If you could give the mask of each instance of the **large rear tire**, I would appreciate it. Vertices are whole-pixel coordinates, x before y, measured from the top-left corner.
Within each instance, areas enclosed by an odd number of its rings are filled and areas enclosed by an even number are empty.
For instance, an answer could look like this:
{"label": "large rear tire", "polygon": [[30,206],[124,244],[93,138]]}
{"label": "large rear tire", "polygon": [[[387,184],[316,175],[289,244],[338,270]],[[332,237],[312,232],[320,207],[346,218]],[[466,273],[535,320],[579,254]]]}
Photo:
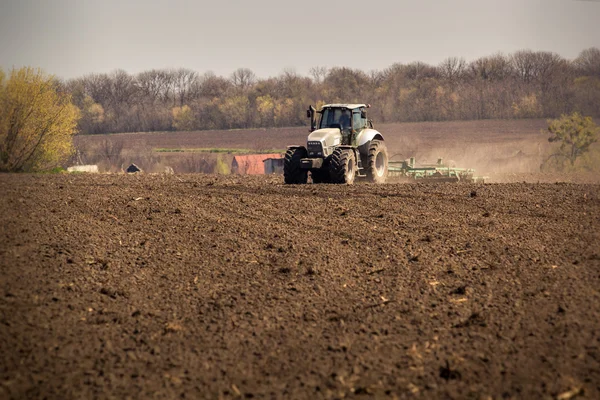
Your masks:
{"label": "large rear tire", "polygon": [[357,167],[356,159],[353,150],[347,149],[336,148],[332,155],[329,167],[330,176],[332,183],[353,184],[356,175]]}
{"label": "large rear tire", "polygon": [[370,142],[368,153],[366,173],[368,180],[375,183],[383,183],[386,181],[388,174],[388,158],[387,147],[384,142],[376,139],[375,139]]}
{"label": "large rear tire", "polygon": [[288,149],[285,154],[284,163],[284,180],[285,184],[306,184],[308,177],[308,171],[301,168],[301,159],[307,157],[307,150],[302,147]]}

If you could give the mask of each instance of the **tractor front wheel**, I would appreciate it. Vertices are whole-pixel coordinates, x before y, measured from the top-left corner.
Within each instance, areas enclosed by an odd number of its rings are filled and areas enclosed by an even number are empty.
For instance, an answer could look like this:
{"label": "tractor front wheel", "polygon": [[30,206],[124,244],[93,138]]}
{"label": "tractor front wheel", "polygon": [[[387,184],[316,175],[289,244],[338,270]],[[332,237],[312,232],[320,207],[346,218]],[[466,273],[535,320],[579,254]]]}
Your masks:
{"label": "tractor front wheel", "polygon": [[384,183],[388,174],[388,157],[387,148],[384,142],[376,139],[371,141],[369,148],[368,155],[366,173],[368,180],[375,183]]}
{"label": "tractor front wheel", "polygon": [[353,150],[336,148],[331,157],[329,168],[331,181],[334,183],[340,183],[353,184],[356,175],[357,167],[356,159]]}
{"label": "tractor front wheel", "polygon": [[301,159],[307,157],[307,153],[306,149],[302,147],[287,149],[284,160],[284,180],[285,184],[307,184],[308,174],[307,170],[303,170],[301,167]]}

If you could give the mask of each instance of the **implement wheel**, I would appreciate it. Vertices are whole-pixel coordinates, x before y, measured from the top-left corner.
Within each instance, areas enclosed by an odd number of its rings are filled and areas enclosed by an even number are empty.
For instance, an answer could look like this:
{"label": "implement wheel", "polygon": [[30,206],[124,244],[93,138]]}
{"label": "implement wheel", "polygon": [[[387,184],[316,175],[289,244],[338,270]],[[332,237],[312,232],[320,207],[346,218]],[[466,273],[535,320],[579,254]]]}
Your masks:
{"label": "implement wheel", "polygon": [[384,183],[388,175],[388,157],[387,148],[384,142],[375,139],[371,141],[369,148],[366,171],[367,179],[372,182],[377,183]]}

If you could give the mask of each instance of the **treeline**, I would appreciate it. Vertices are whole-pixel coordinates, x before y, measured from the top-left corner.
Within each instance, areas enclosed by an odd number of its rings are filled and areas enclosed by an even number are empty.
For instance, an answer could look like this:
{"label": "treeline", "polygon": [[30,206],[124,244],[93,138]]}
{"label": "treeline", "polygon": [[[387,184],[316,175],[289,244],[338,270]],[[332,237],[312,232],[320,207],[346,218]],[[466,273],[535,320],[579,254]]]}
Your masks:
{"label": "treeline", "polygon": [[377,122],[394,122],[557,117],[575,111],[594,117],[600,117],[600,49],[591,48],[581,52],[575,60],[567,60],[555,53],[524,50],[510,55],[499,54],[481,58],[468,63],[463,58],[449,58],[435,66],[419,62],[404,64],[397,63],[384,70],[366,73],[360,70],[341,67],[330,68],[313,67],[308,78],[288,69],[276,77],[259,80],[250,69],[240,68],[227,78],[208,73],[202,75],[188,69],[152,70],[133,75],[121,70],[106,74],[93,74],[61,83],[62,87],[72,95],[73,102],[81,109],[80,132],[92,134],[118,132],[220,129],[306,125],[305,111],[308,105],[338,102],[356,102],[373,104],[369,116]]}

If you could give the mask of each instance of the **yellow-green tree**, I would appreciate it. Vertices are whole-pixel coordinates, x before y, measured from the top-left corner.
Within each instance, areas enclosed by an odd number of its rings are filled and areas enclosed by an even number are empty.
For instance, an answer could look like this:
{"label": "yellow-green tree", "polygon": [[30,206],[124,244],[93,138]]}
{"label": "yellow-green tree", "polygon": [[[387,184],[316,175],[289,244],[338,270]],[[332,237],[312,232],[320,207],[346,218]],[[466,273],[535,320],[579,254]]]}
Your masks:
{"label": "yellow-green tree", "polygon": [[216,164],[214,168],[214,173],[223,175],[227,175],[231,173],[230,165],[225,159],[220,156],[218,156],[216,162]]}
{"label": "yellow-green tree", "polygon": [[176,130],[181,131],[189,131],[194,129],[195,119],[192,111],[188,105],[184,105],[181,107],[174,107],[172,110],[173,122],[173,126]]}
{"label": "yellow-green tree", "polygon": [[7,80],[5,73],[0,69],[0,171],[24,172],[45,170],[60,166],[73,152],[72,136],[75,134],[80,111],[72,104],[70,95],[59,91],[55,79],[39,70],[28,67],[13,69]]}
{"label": "yellow-green tree", "polygon": [[276,102],[274,113],[274,121],[277,126],[283,126],[288,125],[293,115],[294,99],[287,98]]}
{"label": "yellow-green tree", "polygon": [[78,94],[80,98],[78,102],[80,112],[80,116],[78,128],[81,133],[92,134],[103,133],[103,124],[105,120],[105,111],[101,104],[95,103],[92,97],[88,95],[80,95],[77,93],[72,93],[72,99],[75,104],[75,100]]}
{"label": "yellow-green tree", "polygon": [[274,117],[275,102],[273,98],[269,95],[261,96],[256,98],[256,107],[258,114],[261,126],[269,126],[273,123]]}
{"label": "yellow-green tree", "polygon": [[560,119],[549,120],[548,130],[552,136],[548,139],[551,142],[560,142],[560,146],[558,150],[549,157],[560,160],[568,160],[571,166],[575,166],[576,159],[588,151],[591,145],[597,141],[600,130],[591,117],[584,117],[577,112],[570,115],[563,115]]}
{"label": "yellow-green tree", "polygon": [[219,110],[224,116],[229,128],[241,128],[246,127],[246,123],[248,118],[248,113],[250,105],[248,98],[241,95],[227,98],[223,102],[219,104]]}

